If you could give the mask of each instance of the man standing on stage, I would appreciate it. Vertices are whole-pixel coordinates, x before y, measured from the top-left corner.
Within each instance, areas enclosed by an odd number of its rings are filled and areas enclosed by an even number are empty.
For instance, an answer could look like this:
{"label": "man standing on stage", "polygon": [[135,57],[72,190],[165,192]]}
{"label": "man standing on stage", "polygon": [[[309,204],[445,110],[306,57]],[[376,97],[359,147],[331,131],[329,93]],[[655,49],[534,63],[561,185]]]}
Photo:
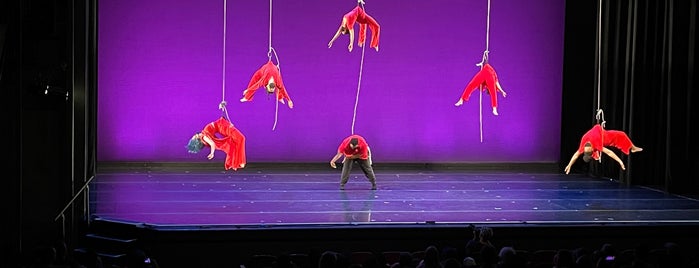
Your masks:
{"label": "man standing on stage", "polygon": [[364,138],[359,135],[353,134],[343,140],[338,148],[337,153],[330,162],[331,168],[336,168],[336,162],[344,155],[340,189],[343,191],[348,180],[354,163],[358,163],[367,178],[372,184],[372,190],[376,190],[376,180],[372,165],[370,148]]}

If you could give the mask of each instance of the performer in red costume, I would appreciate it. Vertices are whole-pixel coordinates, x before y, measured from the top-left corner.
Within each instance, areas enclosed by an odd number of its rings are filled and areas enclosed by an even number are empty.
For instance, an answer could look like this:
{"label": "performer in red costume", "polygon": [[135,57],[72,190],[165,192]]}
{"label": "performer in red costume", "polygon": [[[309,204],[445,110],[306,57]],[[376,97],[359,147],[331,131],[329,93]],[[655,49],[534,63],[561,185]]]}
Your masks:
{"label": "performer in red costume", "polygon": [[612,146],[620,150],[627,155],[630,153],[639,152],[643,150],[643,149],[634,145],[626,133],[616,130],[605,130],[600,124],[596,124],[582,136],[578,150],[573,155],[565,169],[565,173],[569,174],[571,167],[580,155],[584,153],[583,160],[588,163],[590,159],[599,160],[600,158],[600,150],[620,164],[621,170],[625,170],[625,165],[617,155],[611,150],[604,146]]}
{"label": "performer in red costume", "polygon": [[239,168],[244,168],[246,164],[245,143],[246,138],[234,125],[223,117],[206,125],[202,131],[193,135],[187,146],[189,153],[197,153],[205,146],[210,147],[210,152],[206,158],[213,159],[215,150],[217,149],[226,152],[225,167],[226,170],[231,169],[236,170]]}
{"label": "performer in red costume", "polygon": [[349,33],[349,41],[348,50],[351,52],[353,48],[354,36],[354,32],[353,27],[356,21],[359,25],[359,35],[358,44],[360,48],[364,45],[366,37],[366,28],[369,27],[372,33],[370,48],[375,48],[376,52],[379,50],[380,26],[376,20],[365,12],[361,5],[364,4],[363,0],[359,0],[357,7],[344,15],[340,26],[333,37],[328,44],[329,49],[340,34],[345,34]]}
{"label": "performer in red costume", "polygon": [[371,151],[366,141],[362,136],[354,134],[344,139],[339,146],[336,154],[329,163],[332,168],[336,168],[336,162],[340,157],[344,156],[340,187],[343,191],[348,180],[354,163],[358,164],[372,185],[372,190],[376,190],[376,178],[372,166]]}
{"label": "performer in red costume", "polygon": [[472,79],[467,85],[464,90],[459,100],[454,106],[461,106],[463,102],[468,100],[472,92],[478,87],[482,85],[484,87],[483,90],[487,89],[491,99],[492,112],[494,115],[498,115],[497,108],[497,92],[499,91],[506,98],[506,92],[502,88],[498,80],[497,75],[493,67],[489,64],[485,63],[482,68]]}
{"label": "performer in red costume", "polygon": [[289,108],[293,108],[293,104],[287,92],[283,83],[279,68],[270,60],[257,70],[253,75],[246,90],[244,90],[242,99],[239,100],[242,102],[251,101],[257,89],[264,86],[268,94],[274,93],[276,88],[276,99],[284,105],[286,99]]}

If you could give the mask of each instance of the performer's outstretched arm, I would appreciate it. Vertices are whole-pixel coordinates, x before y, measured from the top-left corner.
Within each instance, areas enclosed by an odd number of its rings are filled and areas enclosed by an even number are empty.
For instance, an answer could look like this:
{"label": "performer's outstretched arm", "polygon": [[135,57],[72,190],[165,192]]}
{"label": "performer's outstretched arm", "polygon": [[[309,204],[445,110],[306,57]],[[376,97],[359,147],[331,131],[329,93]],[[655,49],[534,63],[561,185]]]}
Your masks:
{"label": "performer's outstretched arm", "polygon": [[329,41],[328,46],[330,49],[332,46],[332,45],[337,38],[342,34],[343,30],[343,28],[346,28],[347,20],[344,16],[338,29],[332,39]]}
{"label": "performer's outstretched arm", "polygon": [[330,162],[330,166],[333,168],[336,168],[336,162],[341,158],[343,154],[340,152],[338,152],[332,159]]}
{"label": "performer's outstretched arm", "polygon": [[216,146],[213,140],[207,136],[202,134],[202,137],[204,141],[208,144],[210,148],[210,152],[208,156],[206,157],[209,159],[213,159],[215,150],[216,150]]}
{"label": "performer's outstretched arm", "polygon": [[576,151],[571,158],[568,164],[565,168],[565,174],[569,174],[571,167],[577,159],[579,157],[580,153],[577,151]]}
{"label": "performer's outstretched arm", "polygon": [[351,52],[353,48],[354,36],[354,30],[348,28],[347,30],[349,34],[349,41],[348,50]]}
{"label": "performer's outstretched arm", "polygon": [[603,147],[602,151],[614,160],[619,163],[621,169],[624,170],[625,170],[625,166],[623,162],[614,152],[609,149],[608,149],[605,147]]}
{"label": "performer's outstretched arm", "polygon": [[[342,31],[343,26],[341,25],[338,29],[335,34],[329,42],[328,45],[329,48],[331,48],[335,40],[338,38]],[[344,24],[344,20],[343,18],[343,22]]]}

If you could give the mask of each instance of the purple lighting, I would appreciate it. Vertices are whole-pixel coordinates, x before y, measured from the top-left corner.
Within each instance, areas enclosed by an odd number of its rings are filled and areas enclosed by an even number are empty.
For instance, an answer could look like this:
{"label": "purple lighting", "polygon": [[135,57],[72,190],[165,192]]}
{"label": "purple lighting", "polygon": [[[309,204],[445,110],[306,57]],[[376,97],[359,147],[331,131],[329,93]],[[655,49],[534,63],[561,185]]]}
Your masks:
{"label": "purple lighting", "polygon": [[[189,154],[184,147],[191,135],[222,115],[217,105],[225,99],[232,122],[247,137],[247,162],[325,162],[331,159],[342,139],[351,134],[354,108],[359,83],[362,48],[355,45],[353,52],[347,52],[348,36],[340,36],[331,49],[326,46],[340,24],[342,15],[354,8],[356,1],[273,1],[272,45],[277,53],[285,86],[294,104],[293,110],[280,103],[278,108],[272,98],[259,89],[252,102],[238,102],[253,72],[268,60],[269,30],[269,1],[227,1],[225,79],[223,87],[223,1],[169,0],[103,0],[99,6],[98,98],[97,161],[206,162],[206,153]],[[355,133],[363,135],[371,146],[376,162],[436,163],[479,162],[553,162],[559,160],[563,53],[564,2],[552,0],[530,1],[492,1],[490,8],[490,31],[486,31],[488,1],[438,0],[433,1],[366,0],[366,11],[381,24],[380,52],[366,46],[354,128]],[[498,96],[498,117],[491,113],[489,95],[475,91],[461,107],[453,106],[476,71],[486,46],[486,35],[488,39],[489,62],[496,70],[507,97]],[[479,103],[482,103],[482,143],[480,138]],[[215,161],[223,162],[225,155],[217,151]],[[277,129],[271,130],[277,113]]]}

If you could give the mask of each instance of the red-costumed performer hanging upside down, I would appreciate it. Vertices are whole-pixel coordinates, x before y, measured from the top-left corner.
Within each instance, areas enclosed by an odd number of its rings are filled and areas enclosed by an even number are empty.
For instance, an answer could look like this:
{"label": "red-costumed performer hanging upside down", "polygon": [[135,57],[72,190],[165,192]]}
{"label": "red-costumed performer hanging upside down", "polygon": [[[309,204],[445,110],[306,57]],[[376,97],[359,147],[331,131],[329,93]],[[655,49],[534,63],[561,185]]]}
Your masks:
{"label": "red-costumed performer hanging upside down", "polygon": [[359,25],[359,33],[358,44],[360,48],[365,44],[367,26],[371,29],[372,34],[370,47],[375,49],[377,51],[379,50],[380,26],[376,20],[365,12],[361,5],[365,3],[361,0],[360,0],[357,7],[344,15],[340,26],[333,37],[328,44],[329,49],[340,34],[349,34],[349,41],[348,50],[351,52],[353,48],[354,36],[354,32],[353,27],[356,21]]}
{"label": "red-costumed performer hanging upside down", "polygon": [[216,148],[226,153],[225,166],[225,170],[233,169],[244,168],[246,164],[245,144],[246,138],[234,125],[223,117],[206,125],[202,131],[193,135],[186,147],[190,153],[198,153],[202,148],[206,146],[210,148],[210,152],[206,158],[213,159]]}
{"label": "red-costumed performer hanging upside down", "polygon": [[284,105],[286,99],[289,108],[293,108],[293,103],[288,94],[283,83],[279,68],[270,60],[258,69],[253,75],[249,83],[247,88],[243,93],[243,98],[239,100],[242,102],[251,101],[257,89],[264,86],[268,94],[274,93],[276,88],[276,99]]}
{"label": "red-costumed performer hanging upside down", "polygon": [[590,159],[599,160],[600,158],[600,151],[605,153],[619,164],[622,170],[625,170],[625,165],[615,153],[605,146],[611,146],[620,150],[627,155],[630,153],[639,152],[643,150],[643,149],[634,145],[631,141],[627,134],[622,131],[616,130],[605,130],[600,124],[596,124],[582,136],[578,150],[574,153],[565,169],[565,173],[569,174],[571,167],[580,155],[583,154],[583,160],[588,163]]}
{"label": "red-costumed performer hanging upside down", "polygon": [[467,85],[464,90],[459,100],[454,106],[461,106],[463,102],[468,100],[472,92],[481,85],[485,88],[483,90],[487,90],[491,100],[492,112],[494,115],[498,115],[497,108],[497,92],[499,91],[506,98],[506,92],[502,88],[498,80],[497,75],[493,67],[489,64],[485,63],[482,68],[472,79]]}

